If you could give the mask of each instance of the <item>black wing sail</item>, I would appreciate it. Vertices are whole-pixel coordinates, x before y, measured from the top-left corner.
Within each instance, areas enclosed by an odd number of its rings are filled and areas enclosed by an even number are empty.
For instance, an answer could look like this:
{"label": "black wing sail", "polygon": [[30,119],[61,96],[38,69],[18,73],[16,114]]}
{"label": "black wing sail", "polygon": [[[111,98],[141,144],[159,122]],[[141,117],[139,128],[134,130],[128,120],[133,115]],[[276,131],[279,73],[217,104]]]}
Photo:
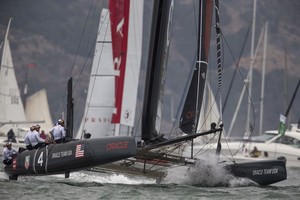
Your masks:
{"label": "black wing sail", "polygon": [[198,40],[197,61],[195,65],[194,71],[188,92],[186,98],[186,100],[182,112],[180,120],[180,129],[184,132],[188,134],[195,133],[197,128],[203,97],[205,82],[206,78],[207,64],[209,52],[211,32],[212,17],[213,9],[213,0],[204,0],[199,2],[199,20],[200,24],[198,28]]}
{"label": "black wing sail", "polygon": [[173,0],[157,0],[154,1],[153,10],[150,41],[149,48],[147,66],[147,76],[145,86],[144,103],[143,107],[142,132],[142,138],[146,143],[152,141],[157,137],[160,130],[158,129],[160,128],[156,122],[156,119],[159,112],[159,107],[163,97],[164,83],[167,64],[167,58],[169,49],[170,33],[171,24],[172,20],[174,3]]}

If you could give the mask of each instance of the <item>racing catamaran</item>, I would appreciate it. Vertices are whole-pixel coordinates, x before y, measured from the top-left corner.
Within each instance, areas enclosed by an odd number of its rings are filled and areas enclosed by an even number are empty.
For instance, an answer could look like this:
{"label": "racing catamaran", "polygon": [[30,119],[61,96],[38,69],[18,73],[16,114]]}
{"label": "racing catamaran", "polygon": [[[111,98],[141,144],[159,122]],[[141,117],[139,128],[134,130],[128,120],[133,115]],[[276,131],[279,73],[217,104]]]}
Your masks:
{"label": "racing catamaran", "polygon": [[[171,138],[166,138],[164,134],[160,131],[160,122],[156,119],[161,117],[165,79],[165,75],[167,68],[167,61],[171,36],[171,28],[174,5],[174,0],[155,0],[153,3],[153,9],[150,40],[148,55],[146,83],[145,84],[142,120],[141,138],[136,141],[134,137],[126,136],[111,136],[100,138],[93,138],[93,136],[89,139],[71,141],[64,144],[51,144],[45,147],[35,150],[22,152],[14,161],[12,165],[5,167],[5,171],[10,174],[11,179],[15,179],[20,175],[45,175],[55,173],[65,173],[67,178],[70,171],[90,168],[97,165],[111,163],[129,158],[131,159],[131,163],[126,163],[118,171],[126,173],[128,169],[137,163],[142,163],[144,167],[139,171],[143,174],[147,174],[146,165],[156,163],[165,163],[166,168],[176,165],[192,167],[197,167],[199,163],[205,163],[205,160],[193,156],[193,141],[195,138],[211,134],[219,134],[220,138],[223,130],[223,126],[222,122],[212,123],[210,129],[202,132],[197,132],[197,125],[200,113],[206,79],[206,72],[208,65],[208,59],[214,0],[199,0],[199,6],[197,54],[197,58],[185,103],[182,113],[180,123],[180,127],[183,132],[182,136]],[[222,166],[229,173],[236,177],[243,177],[248,178],[260,185],[269,185],[286,179],[287,175],[284,161],[276,160],[268,160],[243,163],[224,163],[220,162],[215,164]],[[221,82],[222,69],[221,64],[219,15],[218,0],[215,1],[216,18],[217,43],[218,49],[218,68],[219,82]],[[68,136],[72,138],[73,105],[71,91],[73,85],[69,82],[67,126]],[[182,145],[187,143],[190,144],[190,157],[183,152],[177,151]],[[220,141],[216,153],[218,157],[221,150]],[[129,3],[129,1],[123,0],[118,1],[123,2]]]}

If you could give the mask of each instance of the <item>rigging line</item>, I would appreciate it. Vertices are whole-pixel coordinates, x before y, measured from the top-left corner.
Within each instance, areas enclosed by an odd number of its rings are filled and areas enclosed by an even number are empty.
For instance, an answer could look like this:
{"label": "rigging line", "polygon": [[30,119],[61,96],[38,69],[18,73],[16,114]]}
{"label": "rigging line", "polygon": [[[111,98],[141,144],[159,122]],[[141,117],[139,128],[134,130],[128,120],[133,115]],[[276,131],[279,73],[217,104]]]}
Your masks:
{"label": "rigging line", "polygon": [[[171,134],[180,126],[178,125],[177,125],[180,120],[180,115],[182,110],[184,106],[184,101],[186,97],[188,92],[188,88],[192,78],[194,69],[195,67],[195,63],[197,63],[197,52],[196,52],[193,60],[191,69],[189,73],[189,77],[187,81],[186,80],[185,88],[184,86],[186,92],[184,92],[179,104],[179,106],[176,112],[175,119],[172,125],[172,127],[170,132]],[[197,24],[198,19],[196,13],[196,11],[195,0],[193,2],[194,13],[193,11],[194,17],[194,24],[195,30],[194,28],[196,38],[197,38],[198,30],[198,22]],[[197,44],[197,41],[196,42]]]}
{"label": "rigging line", "polygon": [[288,107],[285,113],[286,118],[287,117],[291,108],[292,105],[296,96],[300,83],[300,78],[298,82],[298,83],[294,92],[292,98]]}
{"label": "rigging line", "polygon": [[[223,127],[222,116],[222,97],[221,93],[222,89],[222,75],[223,67],[221,61],[221,38],[220,21],[219,2],[218,0],[215,0],[215,18],[216,22],[215,26],[216,34],[217,55],[217,62],[218,80],[218,88],[219,96],[220,116],[218,124],[221,126],[219,127]],[[216,152],[217,160],[219,160],[219,158],[221,150],[221,140],[222,130],[221,132],[220,130],[218,139]]]}
{"label": "rigging line", "polygon": [[[250,130],[250,135],[248,136],[251,136],[253,132],[255,125],[255,117],[256,119],[255,115],[253,102],[251,96],[250,98],[250,94],[247,86],[245,86],[246,93],[248,94],[248,97],[251,103],[251,107],[253,115],[253,117],[252,118],[254,123],[253,126],[252,130]],[[235,61],[232,51],[225,37],[223,37],[225,43],[228,48],[228,51],[230,52],[230,56],[231,55],[233,60]],[[241,71],[239,67],[238,66],[237,64],[236,67],[237,65],[237,69],[240,75],[241,78],[242,76],[242,80],[245,80],[244,76],[243,76]]]}
{"label": "rigging line", "polygon": [[[91,101],[95,87],[98,71],[100,71],[100,69],[98,69],[102,66],[99,65],[102,58],[102,53],[104,50],[104,43],[101,47],[100,55],[97,63],[97,66],[95,74],[93,81],[93,84],[91,89],[91,93],[92,95],[91,95],[89,100],[86,101],[89,102]],[[92,47],[91,47],[88,56],[91,53],[92,49],[97,48],[95,47],[98,42],[97,39],[98,41],[98,34],[97,34],[95,39],[96,43],[95,42],[93,43]],[[82,74],[83,69],[86,64],[88,59],[86,59],[86,61],[83,66],[80,74]],[[88,105],[87,110],[87,112],[86,112],[84,117],[86,117],[88,113],[90,107]],[[74,86],[74,89],[77,84],[79,80],[79,78],[78,78]],[[108,28],[106,28],[105,33],[106,36],[108,32]],[[106,18],[109,17],[109,13],[108,11]],[[83,125],[83,131],[85,127],[85,122]],[[102,27],[99,27],[99,31],[101,28]],[[88,58],[89,56],[86,57]],[[93,63],[94,65],[94,60]]]}
{"label": "rigging line", "polygon": [[[74,68],[76,60],[77,60],[78,53],[80,48],[84,33],[85,33],[86,28],[88,19],[89,19],[89,16],[91,12],[92,7],[94,0],[92,0],[90,6],[88,14],[86,18],[86,19],[82,33],[80,39],[77,49],[74,60],[72,66],[69,76],[70,78],[72,73],[72,72]],[[65,100],[66,95],[67,91],[67,85],[65,88],[64,95],[62,97],[60,106],[58,110],[57,117],[58,119],[61,111],[66,109],[67,108],[62,109],[63,105],[63,103]]]}
{"label": "rigging line", "polygon": [[[88,55],[87,55],[84,63],[76,80],[74,84],[74,91],[76,87],[79,82],[80,78],[83,73],[82,73],[86,66],[93,49],[94,49],[96,45],[95,40],[97,43],[98,33],[99,29],[101,29],[101,27],[98,27],[96,37],[95,36],[92,40],[92,44],[90,48],[89,49]],[[104,6],[104,2],[103,0],[102,5],[101,5],[96,9],[102,10],[100,9],[106,6]],[[78,117],[79,113],[77,112],[76,118],[80,118]],[[97,14],[97,19],[99,19],[99,17]],[[90,38],[90,34],[91,35],[90,33],[88,38]],[[84,128],[85,124],[84,124],[83,129],[84,131]],[[98,67],[97,70],[98,72]],[[101,25],[103,25],[102,23]],[[101,13],[100,14],[101,16]]]}
{"label": "rigging line", "polygon": [[89,18],[93,4],[94,0],[92,0],[90,6],[88,14],[86,18],[83,30],[81,34],[80,40],[78,46],[75,56],[75,58],[73,62],[71,71],[70,72],[69,76],[70,78],[73,71],[75,64],[76,61],[78,56],[79,51],[83,38],[86,28],[87,24],[87,22]]}
{"label": "rigging line", "polygon": [[195,0],[193,2],[194,13],[193,11],[194,17],[194,21],[196,29],[194,29],[195,31],[195,35],[197,36],[198,29],[198,25],[199,25],[197,22],[196,9]]}
{"label": "rigging line", "polygon": [[[205,114],[203,122],[200,127],[200,129],[206,128],[205,127],[205,125],[207,121],[211,121],[211,114],[215,114],[213,111],[213,109],[216,104],[216,99],[214,99],[214,100],[209,107],[208,112]],[[199,125],[198,126],[199,128]]]}
{"label": "rigging line", "polygon": [[221,61],[221,35],[220,24],[220,20],[219,15],[220,17],[219,6],[219,1],[217,0],[215,2],[215,13],[216,22],[215,26],[216,32],[217,58],[217,62],[218,80],[218,91],[220,95],[219,96],[220,115],[220,122],[222,122],[222,101],[221,90],[222,92],[222,75],[223,67]]}
{"label": "rigging line", "polygon": [[[236,74],[237,71],[239,67],[239,63],[245,48],[247,39],[248,39],[249,34],[251,27],[251,22],[248,27],[248,29],[246,35],[246,36],[243,42],[242,49],[241,49],[239,57],[237,61],[235,60],[233,54],[232,56],[236,67],[235,68],[233,75],[231,79],[231,82],[230,82],[228,91],[227,91],[223,106],[223,110],[222,111],[223,113],[227,104],[228,99],[231,92],[232,87]],[[222,33],[222,38],[223,40],[224,36]]]}
{"label": "rigging line", "polygon": [[[214,140],[217,135],[218,134],[214,134],[213,137],[212,137],[207,141],[206,141],[202,139],[201,138],[202,142],[206,143],[198,150],[198,151],[194,153],[193,157],[198,157],[196,156],[202,155],[208,151],[209,151],[210,148],[212,148],[212,143],[210,142],[214,141]],[[208,147],[208,148],[205,147],[209,146]]]}
{"label": "rigging line", "polygon": [[[77,84],[79,81],[83,71],[86,66],[86,65],[88,61],[88,59],[91,53],[95,46],[95,40],[97,43],[97,35],[100,28],[101,30],[101,27],[98,27],[96,36],[93,38],[91,48],[90,46],[88,54],[83,65],[76,81],[73,88],[74,89],[76,88]],[[104,7],[102,4],[102,8]],[[101,13],[100,14],[101,16]]]}

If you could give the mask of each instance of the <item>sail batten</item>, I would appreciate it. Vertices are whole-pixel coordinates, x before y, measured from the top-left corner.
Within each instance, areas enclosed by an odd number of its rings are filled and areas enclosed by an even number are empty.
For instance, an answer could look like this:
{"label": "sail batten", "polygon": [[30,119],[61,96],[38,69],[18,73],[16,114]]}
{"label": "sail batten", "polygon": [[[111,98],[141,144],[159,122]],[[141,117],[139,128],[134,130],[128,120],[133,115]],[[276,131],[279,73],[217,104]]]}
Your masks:
{"label": "sail batten", "polygon": [[115,93],[114,86],[115,77],[116,73],[113,67],[112,44],[109,9],[102,9],[99,25],[98,33],[96,43],[89,84],[87,97],[84,114],[76,138],[81,138],[84,132],[92,134],[92,137],[102,137],[112,135],[111,124],[111,120],[114,108],[114,97]]}

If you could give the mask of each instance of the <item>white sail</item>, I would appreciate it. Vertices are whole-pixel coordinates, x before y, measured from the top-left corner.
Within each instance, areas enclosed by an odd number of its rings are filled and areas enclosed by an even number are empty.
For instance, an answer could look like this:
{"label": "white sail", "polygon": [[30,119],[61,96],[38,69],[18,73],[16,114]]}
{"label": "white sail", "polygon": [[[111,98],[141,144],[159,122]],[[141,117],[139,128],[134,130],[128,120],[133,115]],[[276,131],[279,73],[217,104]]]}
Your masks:
{"label": "white sail", "polygon": [[137,99],[138,85],[141,59],[142,43],[143,7],[143,0],[135,0],[130,2],[129,26],[128,41],[127,57],[124,86],[121,116],[121,124],[132,127],[134,126],[135,114]]}
{"label": "white sail", "polygon": [[218,123],[220,118],[220,114],[215,97],[211,88],[211,87],[207,80],[206,82],[204,92],[203,102],[202,103],[202,107],[203,111],[200,113],[198,125],[197,130],[197,132],[206,131],[211,129],[211,123]]}
{"label": "white sail", "polygon": [[12,128],[18,136],[17,130],[20,128],[18,124],[26,122],[26,117],[17,82],[14,70],[14,68],[8,36],[10,27],[11,19],[10,19],[5,37],[1,62],[0,75],[0,133],[5,134]]}
{"label": "white sail", "polygon": [[113,54],[111,22],[109,10],[105,9],[102,10],[99,28],[91,74],[84,116],[77,135],[76,138],[82,138],[83,132],[90,133],[94,139],[95,138],[121,134],[120,124],[131,127],[135,126],[134,125],[136,104],[137,100],[138,85],[140,68],[142,43],[142,31],[143,1],[140,0],[130,1],[128,31],[128,39],[124,39],[127,43],[125,70],[124,83],[123,88],[118,88],[118,90],[122,90],[122,96],[120,120],[113,124],[111,123],[113,114],[116,114],[116,89],[116,78],[119,77],[121,72],[114,68],[117,61],[122,62],[116,58],[113,58]]}
{"label": "white sail", "polygon": [[42,89],[30,96],[26,99],[26,107],[25,111],[27,120],[32,122],[36,121],[41,127],[41,130],[44,130],[47,134],[53,125],[52,119],[50,113],[46,90]]}
{"label": "white sail", "polygon": [[97,137],[101,137],[108,136],[112,134],[111,127],[111,119],[114,109],[114,82],[116,73],[114,70],[113,65],[111,41],[111,33],[109,12],[108,9],[103,9],[101,15],[98,32],[91,72],[87,97],[84,114],[79,130],[77,134],[76,138],[81,138],[83,131],[92,134],[93,138]]}

